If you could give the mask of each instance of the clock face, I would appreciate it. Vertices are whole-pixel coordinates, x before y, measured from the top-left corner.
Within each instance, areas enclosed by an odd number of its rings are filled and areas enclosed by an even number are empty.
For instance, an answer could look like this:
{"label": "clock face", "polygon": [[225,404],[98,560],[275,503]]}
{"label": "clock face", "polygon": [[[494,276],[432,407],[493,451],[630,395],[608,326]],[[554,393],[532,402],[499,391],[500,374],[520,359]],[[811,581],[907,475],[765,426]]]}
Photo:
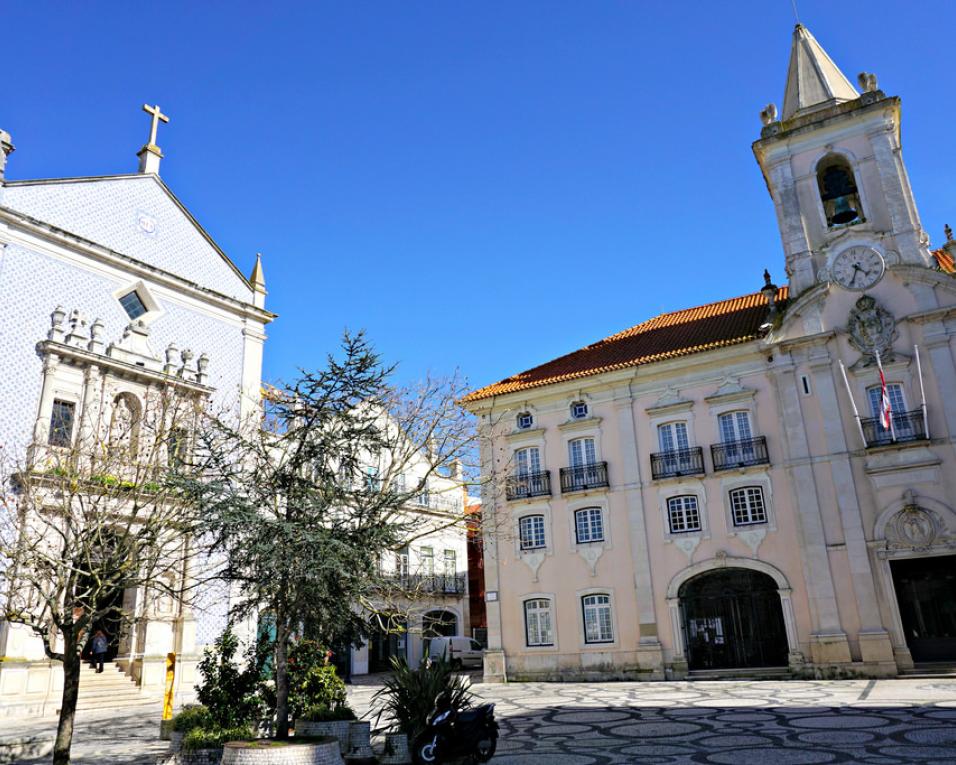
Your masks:
{"label": "clock face", "polygon": [[831,269],[832,278],[841,286],[850,290],[864,290],[874,285],[883,276],[885,265],[883,258],[878,251],[870,247],[864,246],[854,246],[848,248],[837,255],[833,262]]}

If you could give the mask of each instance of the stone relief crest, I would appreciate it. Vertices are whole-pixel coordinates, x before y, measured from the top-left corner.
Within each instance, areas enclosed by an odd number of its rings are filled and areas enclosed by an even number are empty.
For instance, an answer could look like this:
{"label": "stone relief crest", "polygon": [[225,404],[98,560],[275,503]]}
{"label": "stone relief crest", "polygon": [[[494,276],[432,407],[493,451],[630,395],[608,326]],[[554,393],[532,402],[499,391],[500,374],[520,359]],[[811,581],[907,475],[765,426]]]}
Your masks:
{"label": "stone relief crest", "polygon": [[915,504],[908,504],[895,514],[887,524],[885,533],[888,545],[892,547],[906,547],[919,550],[931,548],[944,530],[942,521],[937,514],[930,510]]}
{"label": "stone relief crest", "polygon": [[863,355],[863,365],[875,364],[875,353],[879,353],[882,361],[893,361],[892,344],[898,336],[895,318],[890,312],[878,304],[876,300],[867,294],[858,299],[853,309],[849,312],[847,329],[850,336],[850,344]]}

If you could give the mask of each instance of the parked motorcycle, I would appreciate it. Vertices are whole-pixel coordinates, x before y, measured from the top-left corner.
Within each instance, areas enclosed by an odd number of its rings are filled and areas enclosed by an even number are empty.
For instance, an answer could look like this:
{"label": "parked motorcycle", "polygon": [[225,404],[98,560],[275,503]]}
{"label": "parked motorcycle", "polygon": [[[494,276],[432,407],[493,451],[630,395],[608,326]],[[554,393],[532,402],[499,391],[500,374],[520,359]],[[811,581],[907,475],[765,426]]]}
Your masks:
{"label": "parked motorcycle", "polygon": [[415,765],[430,765],[468,757],[474,762],[484,763],[492,758],[496,750],[498,734],[498,725],[494,718],[494,704],[486,704],[470,709],[455,711],[450,708],[450,695],[444,692],[436,701],[435,708],[429,717],[426,729],[414,741],[412,754]]}

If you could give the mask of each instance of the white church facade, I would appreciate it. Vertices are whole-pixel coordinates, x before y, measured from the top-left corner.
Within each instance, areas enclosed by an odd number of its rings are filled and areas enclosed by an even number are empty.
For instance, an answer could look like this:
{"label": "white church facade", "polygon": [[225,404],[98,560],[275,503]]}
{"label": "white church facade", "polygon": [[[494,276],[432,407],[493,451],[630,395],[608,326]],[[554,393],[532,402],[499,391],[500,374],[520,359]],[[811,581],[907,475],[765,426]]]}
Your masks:
{"label": "white church facade", "polygon": [[[95,407],[142,411],[152,390],[167,385],[248,417],[259,405],[265,328],[275,316],[265,309],[265,287],[259,259],[247,279],[162,181],[156,131],[159,120],[168,121],[157,107],[143,108],[153,116],[149,141],[140,152],[139,172],[123,175],[23,180],[11,178],[13,143],[8,133],[0,131],[0,286],[5,296],[0,344],[0,360],[6,373],[0,383],[0,448],[8,461],[23,460],[30,443],[66,446],[90,426]],[[114,638],[109,656],[143,689],[163,686],[166,654],[173,650],[181,657],[180,685],[192,686],[191,671],[202,645],[212,642],[225,625],[228,598],[212,592],[197,610],[162,605],[137,617]],[[0,714],[51,711],[59,700],[61,673],[45,658],[41,642],[25,628],[0,621]],[[136,610],[136,593],[124,593],[124,603]]]}
{"label": "white church facade", "polygon": [[750,294],[662,315],[472,393],[465,403],[481,420],[488,642],[485,680],[717,677],[744,673],[789,676],[892,676],[924,663],[956,662],[956,294],[951,231],[943,248],[933,250],[923,229],[901,153],[901,99],[882,93],[873,74],[860,74],[858,92],[804,26],[794,31],[782,113],[771,105],[762,112],[763,129],[753,148],[777,214],[788,284],[778,288],[766,273],[764,286]]}

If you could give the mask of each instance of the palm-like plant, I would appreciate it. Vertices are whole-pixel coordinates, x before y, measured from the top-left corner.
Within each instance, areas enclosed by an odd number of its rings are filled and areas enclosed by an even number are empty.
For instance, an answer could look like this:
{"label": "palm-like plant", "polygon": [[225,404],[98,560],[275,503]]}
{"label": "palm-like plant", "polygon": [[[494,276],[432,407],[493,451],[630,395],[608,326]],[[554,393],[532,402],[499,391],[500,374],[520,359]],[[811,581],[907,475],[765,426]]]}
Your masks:
{"label": "palm-like plant", "polygon": [[425,730],[428,718],[432,711],[437,697],[446,691],[450,702],[449,707],[454,713],[469,708],[473,699],[468,678],[454,673],[449,663],[445,661],[422,663],[418,669],[411,669],[404,660],[392,658],[393,675],[386,680],[382,688],[373,695],[372,707],[376,714],[376,727],[384,716],[388,722],[389,729],[405,733],[410,741],[414,741],[418,734]]}

